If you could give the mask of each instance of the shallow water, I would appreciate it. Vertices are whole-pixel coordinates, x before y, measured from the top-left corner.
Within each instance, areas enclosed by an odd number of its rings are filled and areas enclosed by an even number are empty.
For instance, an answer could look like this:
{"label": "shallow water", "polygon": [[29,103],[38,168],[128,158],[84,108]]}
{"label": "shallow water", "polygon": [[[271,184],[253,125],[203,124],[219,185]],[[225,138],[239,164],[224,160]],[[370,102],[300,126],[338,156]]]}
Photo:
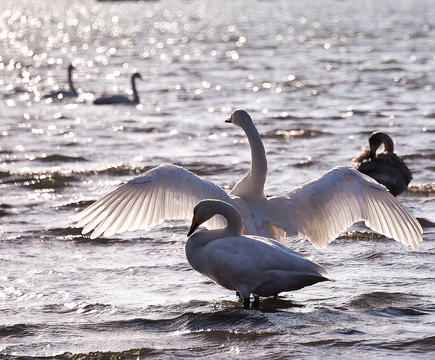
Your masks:
{"label": "shallow water", "polygon": [[[434,252],[435,229],[434,175],[435,139],[434,71],[435,9],[431,1],[241,1],[158,1],[154,2],[34,1],[17,0],[0,2],[0,218],[0,355],[9,358],[230,358],[422,358],[435,351]],[[288,238],[290,248],[312,255],[335,280],[262,301],[259,311],[244,311],[233,293],[215,285],[189,267],[184,252],[188,221],[170,221],[152,229],[91,240],[74,227],[73,217],[78,211],[128,179],[163,162],[176,163],[224,187],[231,188],[249,168],[250,156],[248,145],[242,131],[224,121],[235,108],[244,108],[251,114],[265,143],[270,168],[265,192],[275,195],[311,180],[337,165],[350,165],[352,157],[368,145],[367,136],[374,130],[386,130],[394,139],[397,153],[405,158],[414,175],[410,188],[398,197],[424,224],[424,242],[416,252],[357,225],[322,251],[315,250],[306,240]],[[139,70],[144,81],[137,83],[142,104],[136,107],[117,106],[97,107],[90,102],[94,93],[130,91],[129,74]],[[74,82],[80,93],[80,100],[48,103],[40,99],[43,92],[66,82],[66,68],[71,61],[75,64]]]}

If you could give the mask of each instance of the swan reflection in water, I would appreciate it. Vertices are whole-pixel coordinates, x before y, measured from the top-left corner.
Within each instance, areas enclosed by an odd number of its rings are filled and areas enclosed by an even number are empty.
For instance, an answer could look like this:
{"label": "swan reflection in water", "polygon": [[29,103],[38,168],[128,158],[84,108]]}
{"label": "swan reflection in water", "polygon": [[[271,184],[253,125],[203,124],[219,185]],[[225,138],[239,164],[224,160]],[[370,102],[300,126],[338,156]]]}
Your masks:
{"label": "swan reflection in water", "polygon": [[[411,172],[402,159],[394,153],[394,145],[390,136],[382,132],[373,132],[369,138],[370,149],[365,150],[356,156],[353,160],[353,166],[359,171],[373,178],[378,182],[384,185],[395,197],[406,190],[408,185],[412,178]],[[384,151],[377,154],[376,151],[382,145],[384,145]]]}
{"label": "swan reflection in water", "polygon": [[131,75],[131,85],[133,93],[133,97],[131,100],[128,96],[116,94],[112,95],[101,95],[92,102],[96,105],[122,104],[129,105],[136,105],[140,103],[139,97],[135,83],[136,79],[142,79],[140,74],[137,72]]}

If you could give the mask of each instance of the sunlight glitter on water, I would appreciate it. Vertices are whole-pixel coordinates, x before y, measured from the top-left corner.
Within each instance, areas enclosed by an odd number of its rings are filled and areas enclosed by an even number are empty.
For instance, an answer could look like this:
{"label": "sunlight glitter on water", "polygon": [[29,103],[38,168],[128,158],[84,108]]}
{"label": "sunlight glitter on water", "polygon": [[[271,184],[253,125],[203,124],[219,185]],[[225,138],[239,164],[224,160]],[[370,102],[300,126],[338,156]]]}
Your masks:
{"label": "sunlight glitter on water", "polygon": [[[301,358],[374,357],[409,357],[425,359],[433,351],[434,293],[430,285],[434,236],[433,131],[433,28],[434,8],[429,2],[411,1],[356,2],[313,1],[308,7],[304,2],[284,1],[197,2],[155,1],[151,2],[41,1],[20,0],[0,2],[0,108],[0,189],[0,263],[3,269],[0,278],[0,353],[4,356],[54,356],[62,358],[97,356],[156,358],[226,357],[251,358],[253,346],[263,358],[293,355]],[[404,157],[414,173],[410,188],[398,199],[425,221],[423,245],[415,252],[361,229],[347,232],[323,251],[316,251],[307,241],[288,239],[290,247],[311,255],[326,268],[335,282],[264,300],[259,311],[244,311],[233,293],[217,286],[190,268],[184,253],[188,221],[170,222],[148,231],[129,232],[110,238],[89,239],[74,227],[74,214],[132,177],[164,162],[177,163],[230,190],[250,167],[249,146],[241,130],[224,122],[235,108],[245,108],[253,117],[267,150],[269,173],[265,192],[276,195],[311,180],[335,166],[350,165],[352,157],[368,145],[368,134],[377,129],[392,134],[398,154]],[[95,93],[130,90],[129,75],[137,69],[145,80],[138,85],[142,101],[137,107],[96,109],[92,104]],[[79,92],[79,100],[41,101],[44,92],[66,86],[66,69],[71,62],[76,68],[72,79]]]}

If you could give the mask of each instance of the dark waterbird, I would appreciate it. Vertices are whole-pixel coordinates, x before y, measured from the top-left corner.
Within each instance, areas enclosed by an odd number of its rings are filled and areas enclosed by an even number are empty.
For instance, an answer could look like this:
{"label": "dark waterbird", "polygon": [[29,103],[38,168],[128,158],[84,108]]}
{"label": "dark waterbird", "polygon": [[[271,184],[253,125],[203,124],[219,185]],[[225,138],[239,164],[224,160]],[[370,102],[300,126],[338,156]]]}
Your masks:
{"label": "dark waterbird", "polygon": [[[359,171],[371,177],[388,188],[388,189],[395,197],[406,190],[408,185],[412,178],[411,172],[402,159],[394,153],[394,145],[390,136],[382,132],[373,132],[369,138],[370,149],[366,149],[355,157],[353,160],[353,166]],[[376,154],[377,149],[383,144],[384,146],[384,151],[378,154]]]}
{"label": "dark waterbird", "polygon": [[95,99],[93,103],[97,105],[117,104],[136,105],[140,103],[139,98],[135,82],[136,79],[142,79],[140,74],[136,72],[136,73],[132,74],[131,79],[131,85],[133,93],[133,100],[126,96],[117,94],[115,95],[103,95]]}
{"label": "dark waterbird", "polygon": [[72,80],[72,72],[74,68],[75,70],[74,65],[70,64],[67,69],[68,82],[69,90],[61,90],[53,91],[42,96],[43,99],[46,99],[61,100],[65,98],[74,98],[78,96],[78,94],[74,87]]}

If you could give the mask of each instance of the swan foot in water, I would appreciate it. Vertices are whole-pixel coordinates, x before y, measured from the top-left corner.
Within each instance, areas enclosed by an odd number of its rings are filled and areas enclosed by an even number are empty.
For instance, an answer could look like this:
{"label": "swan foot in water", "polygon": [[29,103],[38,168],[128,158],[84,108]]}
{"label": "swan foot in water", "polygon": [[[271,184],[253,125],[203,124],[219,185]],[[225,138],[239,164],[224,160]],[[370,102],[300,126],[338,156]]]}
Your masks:
{"label": "swan foot in water", "polygon": [[250,305],[250,299],[249,297],[247,298],[243,298],[243,308],[245,309],[249,309]]}

